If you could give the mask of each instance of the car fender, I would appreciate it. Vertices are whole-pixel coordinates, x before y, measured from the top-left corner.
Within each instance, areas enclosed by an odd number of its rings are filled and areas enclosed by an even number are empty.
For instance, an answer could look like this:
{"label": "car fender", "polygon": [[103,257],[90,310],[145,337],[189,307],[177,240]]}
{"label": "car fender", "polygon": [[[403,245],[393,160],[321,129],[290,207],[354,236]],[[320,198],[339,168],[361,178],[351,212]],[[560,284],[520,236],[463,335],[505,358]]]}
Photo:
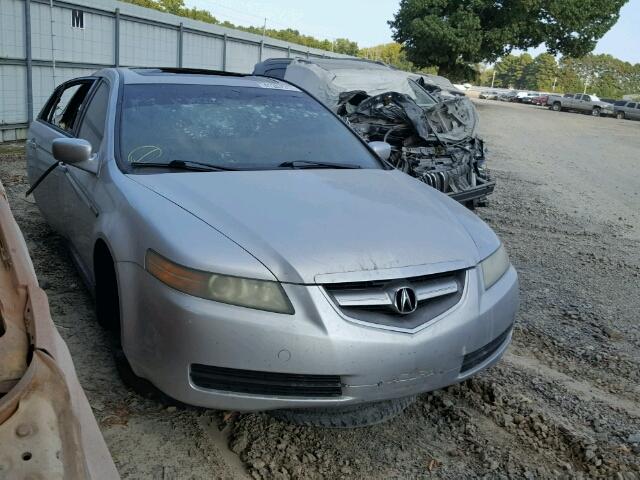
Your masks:
{"label": "car fender", "polygon": [[[144,267],[147,250],[151,249],[179,264],[199,270],[265,280],[275,280],[275,277],[269,269],[245,249],[180,206],[165,198],[135,180],[135,175],[126,175],[119,171],[115,163],[110,163],[103,173],[110,178],[104,180],[109,184],[108,194],[111,198],[107,211],[101,213],[96,225],[93,236],[93,246],[99,240],[105,241],[116,263],[125,262],[132,262]],[[185,175],[190,173],[161,173],[165,175]]]}

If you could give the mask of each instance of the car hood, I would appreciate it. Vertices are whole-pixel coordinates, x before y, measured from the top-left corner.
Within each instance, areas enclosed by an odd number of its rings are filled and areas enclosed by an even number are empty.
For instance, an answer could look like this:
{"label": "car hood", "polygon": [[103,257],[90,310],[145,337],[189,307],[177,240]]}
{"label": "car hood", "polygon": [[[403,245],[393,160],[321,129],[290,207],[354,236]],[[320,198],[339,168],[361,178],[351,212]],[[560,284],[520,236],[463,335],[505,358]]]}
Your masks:
{"label": "car hood", "polygon": [[183,208],[232,240],[259,260],[282,282],[309,284],[421,275],[472,266],[479,261],[478,248],[459,219],[458,205],[446,196],[399,171],[367,170],[304,170],[143,174],[129,177]]}

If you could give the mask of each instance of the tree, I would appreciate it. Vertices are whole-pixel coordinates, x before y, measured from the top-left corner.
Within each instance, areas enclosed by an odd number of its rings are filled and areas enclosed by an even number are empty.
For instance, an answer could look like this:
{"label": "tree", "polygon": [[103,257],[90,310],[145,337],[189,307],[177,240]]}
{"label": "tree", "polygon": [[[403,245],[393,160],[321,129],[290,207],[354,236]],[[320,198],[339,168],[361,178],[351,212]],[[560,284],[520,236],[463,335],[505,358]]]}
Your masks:
{"label": "tree", "polygon": [[[186,7],[183,0],[123,0],[129,3],[205,22],[215,24],[234,29],[236,29],[259,35],[263,35],[263,26],[239,26],[227,21],[220,22],[212,13],[207,10],[195,8],[195,7],[190,8]],[[274,29],[266,29],[264,32],[266,36],[310,47],[352,55],[357,55],[359,48],[357,43],[345,38],[338,38],[333,42],[326,39],[320,40],[308,35],[301,34],[298,30],[289,28],[280,30]]]}
{"label": "tree", "polygon": [[562,89],[566,91],[582,91],[586,88],[588,92],[607,98],[620,98],[626,94],[640,92],[640,64],[633,65],[615,58],[610,55],[588,55],[580,59],[566,58],[561,59],[559,81]]}
{"label": "tree", "polygon": [[525,67],[521,81],[522,88],[540,91],[547,91],[551,92],[556,81],[558,73],[558,66],[555,57],[548,53],[541,53],[526,67]]}
{"label": "tree", "polygon": [[[487,86],[491,85],[494,80],[494,75],[495,69],[494,67],[490,67],[485,64],[479,64],[478,67],[479,76],[478,81],[479,85],[487,85]],[[495,81],[494,84],[495,87]]]}
{"label": "tree", "polygon": [[400,44],[393,42],[389,43],[361,49],[358,54],[360,57],[372,60],[381,61],[402,70],[411,71],[414,69],[414,65],[406,59],[406,55]]}
{"label": "tree", "polygon": [[596,43],[618,20],[620,9],[628,0],[529,0],[525,1],[505,0],[401,0],[399,10],[389,24],[392,28],[394,40],[402,44],[407,52],[407,58],[419,67],[435,65],[441,74],[450,76],[455,79],[463,79],[473,71],[472,64],[483,61],[492,62],[507,55],[514,49],[526,50],[544,43],[549,53],[577,57],[585,55],[593,49]]}
{"label": "tree", "polygon": [[495,64],[496,74],[496,86],[507,88],[524,88],[524,75],[525,71],[533,61],[532,57],[528,54],[524,54],[520,56],[507,55]]}
{"label": "tree", "polygon": [[333,50],[336,52],[354,56],[358,54],[359,49],[357,43],[349,40],[345,38],[339,38],[335,40]]}
{"label": "tree", "polygon": [[184,0],[160,0],[158,1],[163,11],[176,15],[182,15],[185,9]]}
{"label": "tree", "polygon": [[423,73],[428,74],[437,74],[437,70],[433,67],[423,68],[418,68],[406,58],[406,54],[401,45],[395,42],[370,47],[360,48],[357,54],[359,57],[377,61],[381,61],[398,69],[406,71]]}
{"label": "tree", "polygon": [[[552,55],[545,53],[540,54],[533,61],[526,53],[520,56],[508,55],[495,64],[496,76],[496,86],[511,87],[529,90],[542,91],[553,91],[554,83],[556,92],[581,92],[585,90],[590,93],[594,93],[603,98],[620,98],[624,95],[640,92],[640,64],[631,64],[615,58],[610,55],[596,55],[590,54],[580,58],[562,57],[558,63]],[[489,84],[491,79],[484,73],[482,85]]]}

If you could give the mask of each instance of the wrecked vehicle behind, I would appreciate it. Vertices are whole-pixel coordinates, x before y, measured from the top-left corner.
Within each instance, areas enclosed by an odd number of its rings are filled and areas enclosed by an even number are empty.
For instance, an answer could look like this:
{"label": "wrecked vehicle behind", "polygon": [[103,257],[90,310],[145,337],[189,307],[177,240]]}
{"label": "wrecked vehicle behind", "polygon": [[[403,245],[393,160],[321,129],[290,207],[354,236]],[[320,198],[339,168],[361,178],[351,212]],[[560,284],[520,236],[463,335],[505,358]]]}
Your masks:
{"label": "wrecked vehicle behind", "polygon": [[306,90],[328,106],[368,142],[381,141],[389,143],[392,150],[389,161],[397,168],[470,207],[474,207],[485,200],[495,187],[485,166],[485,153],[483,141],[476,136],[477,113],[472,103],[445,78],[433,75],[416,74],[400,71],[382,63],[356,59],[270,59],[255,65],[254,74],[284,79]]}

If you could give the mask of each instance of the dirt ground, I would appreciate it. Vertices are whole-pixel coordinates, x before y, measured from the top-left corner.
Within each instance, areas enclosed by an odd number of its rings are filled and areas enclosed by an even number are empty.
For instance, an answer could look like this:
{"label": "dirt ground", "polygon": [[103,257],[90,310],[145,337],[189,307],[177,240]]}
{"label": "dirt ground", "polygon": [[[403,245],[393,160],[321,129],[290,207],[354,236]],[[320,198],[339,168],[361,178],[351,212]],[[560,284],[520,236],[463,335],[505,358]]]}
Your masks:
{"label": "dirt ground", "polygon": [[403,415],[386,424],[355,430],[331,430],[285,425],[265,414],[234,415],[200,409],[165,407],[132,394],[120,382],[110,356],[107,339],[96,323],[91,297],[82,285],[61,240],[47,227],[31,199],[25,199],[25,163],[20,147],[0,147],[0,177],[8,192],[15,215],[27,241],[40,282],[49,295],[53,319],[70,348],[80,378],[123,479],[248,478],[285,479],[370,478],[591,478],[640,479],[640,122],[554,112],[531,106],[478,101],[482,131],[490,150],[489,165],[499,184],[488,205],[477,212],[501,235],[521,280],[521,304],[512,345],[501,363],[476,378],[444,390],[423,395]]}

